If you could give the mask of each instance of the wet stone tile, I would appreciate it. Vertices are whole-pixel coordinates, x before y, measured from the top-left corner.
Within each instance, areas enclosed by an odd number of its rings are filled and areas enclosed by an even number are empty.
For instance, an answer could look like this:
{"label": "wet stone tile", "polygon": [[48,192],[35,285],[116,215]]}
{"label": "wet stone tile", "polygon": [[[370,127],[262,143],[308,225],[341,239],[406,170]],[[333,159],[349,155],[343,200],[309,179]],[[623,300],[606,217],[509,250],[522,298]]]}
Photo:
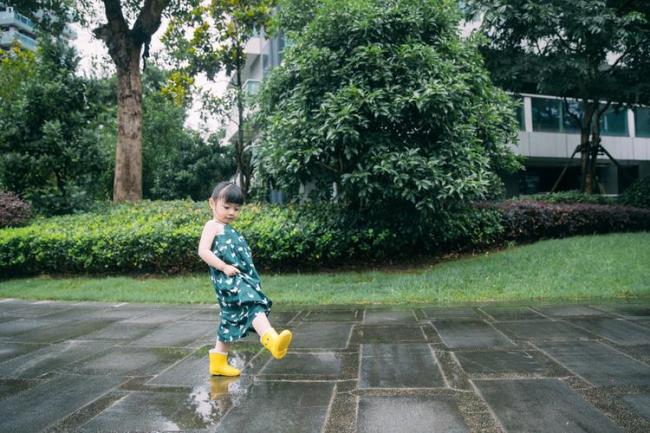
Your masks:
{"label": "wet stone tile", "polygon": [[[161,327],[142,337],[130,343],[129,345],[155,347],[198,347],[213,339],[213,334],[216,334],[216,328],[215,324],[200,321],[194,322],[189,322],[179,321],[174,323]],[[207,337],[210,333],[210,338]]]}
{"label": "wet stone tile", "polygon": [[357,317],[357,310],[324,310],[316,311],[312,310],[303,316],[303,321],[312,322],[349,322],[358,320]]}
{"label": "wet stone tile", "polygon": [[532,355],[524,351],[473,351],[471,352],[455,352],[456,357],[465,371],[470,374],[501,374],[514,373],[541,374],[545,372],[545,367],[538,362]]}
{"label": "wet stone tile", "polygon": [[204,429],[215,426],[219,421],[225,412],[219,406],[218,402],[211,399],[209,394],[205,388],[188,393],[178,392],[131,392],[125,397],[120,399],[80,428],[79,432],[133,432],[184,431],[194,429]]}
{"label": "wet stone tile", "polygon": [[0,324],[0,339],[13,340],[20,335],[34,330],[43,329],[60,326],[66,322],[60,320],[28,319],[20,319],[18,320],[13,320],[6,322]]}
{"label": "wet stone tile", "polygon": [[324,323],[302,323],[292,328],[293,334],[293,338],[290,349],[303,349],[308,348],[319,349],[346,349],[352,327],[352,324]]}
{"label": "wet stone tile", "polygon": [[67,370],[74,374],[93,375],[137,376],[150,375],[155,375],[178,360],[189,354],[188,350],[178,349],[150,348],[129,347],[116,347],[107,353],[97,355],[72,365],[68,366]]}
{"label": "wet stone tile", "polygon": [[250,433],[267,433],[271,427],[273,433],[320,433],[325,423],[328,405],[332,395],[334,384],[322,382],[259,382],[250,388],[248,395],[224,417],[216,429],[215,433],[245,432]]}
{"label": "wet stone tile", "polygon": [[0,377],[11,378],[33,378],[41,376],[49,372],[62,369],[69,364],[77,362],[97,353],[108,350],[112,345],[108,343],[98,342],[88,342],[71,340],[45,347],[5,362],[0,364]]}
{"label": "wet stone tile", "polygon": [[395,324],[390,326],[367,325],[360,325],[355,328],[356,340],[362,344],[373,343],[388,343],[411,342],[426,342],[426,338],[420,326],[416,325]]}
{"label": "wet stone tile", "polygon": [[270,321],[274,326],[281,325],[285,325],[295,320],[300,313],[297,311],[278,311],[272,310],[270,315],[268,317]]}
{"label": "wet stone tile", "polygon": [[430,348],[427,344],[363,344],[362,349],[362,356],[359,388],[423,388],[444,387],[444,382],[439,368]]}
{"label": "wet stone tile", "polygon": [[121,378],[108,376],[96,377],[68,376],[57,376],[48,381],[29,388],[17,394],[4,398],[0,405],[0,431],[16,433],[34,433],[62,419],[116,387],[122,382]]}
{"label": "wet stone tile", "polygon": [[469,433],[469,429],[459,411],[456,403],[452,399],[441,397],[399,397],[377,396],[364,396],[359,399],[358,428],[358,433],[393,433],[398,432],[421,433]]}
{"label": "wet stone tile", "polygon": [[537,307],[535,308],[547,316],[563,317],[580,316],[597,316],[606,314],[601,311],[585,306],[577,305],[553,305],[555,306]]}
{"label": "wet stone tile", "polygon": [[60,304],[47,302],[43,303],[35,303],[23,303],[16,305],[4,304],[0,306],[0,314],[11,317],[22,318],[27,318],[46,317],[49,315],[56,313],[70,310],[73,307],[69,304],[65,303]]}
{"label": "wet stone tile", "polygon": [[501,347],[512,347],[516,345],[486,322],[478,320],[444,320],[442,321],[434,321],[433,323],[436,329],[446,346],[453,349],[462,348],[478,348]]}
{"label": "wet stone tile", "polygon": [[364,324],[380,324],[403,323],[414,323],[417,321],[413,311],[412,310],[396,311],[379,311],[367,310],[365,313]]}
{"label": "wet stone tile", "polygon": [[599,386],[632,386],[637,385],[646,386],[650,385],[650,366],[635,360],[599,342],[584,341],[565,343],[554,343],[539,345],[542,350],[566,368],[584,378],[593,384]]}
{"label": "wet stone tile", "polygon": [[425,316],[429,319],[447,319],[470,318],[479,318],[480,314],[476,310],[472,308],[431,308],[427,309],[423,309]]}
{"label": "wet stone tile", "polygon": [[202,309],[191,312],[189,315],[184,317],[184,320],[199,321],[205,321],[212,322],[216,324],[219,323],[220,317],[220,310],[216,307],[210,308]]}
{"label": "wet stone tile", "polygon": [[154,331],[159,325],[143,323],[137,323],[121,321],[112,324],[98,331],[87,334],[82,337],[86,340],[99,340],[120,341],[122,342],[136,339]]}
{"label": "wet stone tile", "polygon": [[85,335],[103,329],[116,321],[109,319],[100,319],[98,320],[86,320],[62,323],[55,326],[51,326],[43,327],[24,332],[12,338],[17,341],[26,341],[40,343],[52,343],[59,342],[70,339],[81,338]]}
{"label": "wet stone tile", "polygon": [[646,305],[634,304],[620,304],[618,305],[600,305],[596,307],[598,308],[607,311],[632,319],[645,319],[650,318],[650,306]]}
{"label": "wet stone tile", "polygon": [[[209,348],[205,347],[192,353],[192,354],[147,382],[147,384],[169,386],[197,386],[206,384],[210,380],[209,369],[209,357],[208,352]],[[259,351],[259,346],[254,346],[244,345],[240,343],[232,346],[229,356],[229,363],[235,367],[241,370],[243,376],[254,374],[260,368],[249,364]]]}
{"label": "wet stone tile", "polygon": [[556,379],[533,379],[531,380],[478,380],[474,382],[483,397],[507,432],[516,432],[613,433],[622,431],[605,416],[565,384]]}
{"label": "wet stone tile", "polygon": [[633,395],[626,395],[621,398],[628,404],[628,405],[632,407],[634,411],[647,420],[650,421],[650,394],[637,394]]}
{"label": "wet stone tile", "polygon": [[138,323],[161,324],[168,324],[176,321],[191,315],[193,311],[191,310],[158,310],[144,309],[145,314],[139,315],[135,317],[127,319],[129,322]]}
{"label": "wet stone tile", "polygon": [[583,330],[574,327],[567,323],[547,320],[528,320],[530,321],[510,322],[500,322],[495,324],[496,327],[508,335],[518,339],[535,340],[561,340],[585,338],[592,338],[594,336]]}
{"label": "wet stone tile", "polygon": [[592,318],[590,319],[572,319],[571,323],[581,328],[583,328],[594,334],[608,339],[620,345],[631,345],[650,344],[650,329],[646,328],[635,323],[619,319],[603,318]]}
{"label": "wet stone tile", "polygon": [[338,378],[341,370],[342,356],[340,353],[328,352],[321,352],[317,353],[289,353],[280,361],[272,359],[260,370],[259,375],[302,376],[300,377],[311,376],[315,379],[325,380]]}
{"label": "wet stone tile", "polygon": [[6,397],[14,395],[31,387],[43,382],[42,380],[35,380],[13,379],[0,379],[0,400]]}
{"label": "wet stone tile", "polygon": [[32,352],[39,349],[45,345],[39,344],[13,343],[11,342],[0,342],[0,363],[27,353]]}
{"label": "wet stone tile", "polygon": [[533,320],[544,318],[540,314],[527,307],[480,307],[483,311],[492,317],[497,321]]}

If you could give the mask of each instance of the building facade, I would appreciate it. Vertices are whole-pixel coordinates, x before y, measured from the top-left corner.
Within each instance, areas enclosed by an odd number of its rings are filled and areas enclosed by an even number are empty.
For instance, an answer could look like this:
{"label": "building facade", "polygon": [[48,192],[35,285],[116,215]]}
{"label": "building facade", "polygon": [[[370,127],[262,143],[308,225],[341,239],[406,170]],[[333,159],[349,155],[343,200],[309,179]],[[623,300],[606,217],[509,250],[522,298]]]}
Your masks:
{"label": "building facade", "polygon": [[35,25],[29,18],[19,13],[12,7],[0,3],[0,49],[7,50],[16,44],[25,49],[34,51],[37,46]]}

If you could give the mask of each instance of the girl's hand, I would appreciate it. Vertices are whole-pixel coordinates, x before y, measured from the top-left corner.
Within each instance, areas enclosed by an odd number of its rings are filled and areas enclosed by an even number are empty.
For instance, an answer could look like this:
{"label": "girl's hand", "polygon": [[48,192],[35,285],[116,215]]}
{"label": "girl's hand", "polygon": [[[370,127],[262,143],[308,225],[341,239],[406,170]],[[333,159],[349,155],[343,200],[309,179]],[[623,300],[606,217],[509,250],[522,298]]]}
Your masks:
{"label": "girl's hand", "polygon": [[229,265],[226,264],[223,268],[222,271],[226,276],[230,277],[236,274],[239,274],[241,271],[236,267]]}

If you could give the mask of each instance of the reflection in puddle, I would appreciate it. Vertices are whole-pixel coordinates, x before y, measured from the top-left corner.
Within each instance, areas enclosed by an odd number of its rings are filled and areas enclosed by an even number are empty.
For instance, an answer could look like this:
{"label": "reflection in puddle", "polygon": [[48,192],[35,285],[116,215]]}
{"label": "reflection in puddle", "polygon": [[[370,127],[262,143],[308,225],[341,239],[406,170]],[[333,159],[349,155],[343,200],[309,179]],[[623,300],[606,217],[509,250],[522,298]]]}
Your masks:
{"label": "reflection in puddle", "polygon": [[237,377],[224,377],[217,376],[211,377],[207,383],[193,388],[188,398],[188,403],[198,417],[206,424],[212,424],[219,421],[231,407],[240,405],[248,391],[248,380]]}

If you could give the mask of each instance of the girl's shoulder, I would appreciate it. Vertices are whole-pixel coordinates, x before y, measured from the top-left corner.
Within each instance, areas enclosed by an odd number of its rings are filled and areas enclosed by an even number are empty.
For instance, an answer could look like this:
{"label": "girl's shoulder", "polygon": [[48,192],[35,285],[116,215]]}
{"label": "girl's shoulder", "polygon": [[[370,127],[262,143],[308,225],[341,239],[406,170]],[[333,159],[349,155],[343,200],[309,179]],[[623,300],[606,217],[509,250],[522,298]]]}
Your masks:
{"label": "girl's shoulder", "polygon": [[225,230],[226,225],[217,221],[213,219],[211,219],[206,222],[204,226],[204,229],[210,230],[215,236],[223,234]]}

